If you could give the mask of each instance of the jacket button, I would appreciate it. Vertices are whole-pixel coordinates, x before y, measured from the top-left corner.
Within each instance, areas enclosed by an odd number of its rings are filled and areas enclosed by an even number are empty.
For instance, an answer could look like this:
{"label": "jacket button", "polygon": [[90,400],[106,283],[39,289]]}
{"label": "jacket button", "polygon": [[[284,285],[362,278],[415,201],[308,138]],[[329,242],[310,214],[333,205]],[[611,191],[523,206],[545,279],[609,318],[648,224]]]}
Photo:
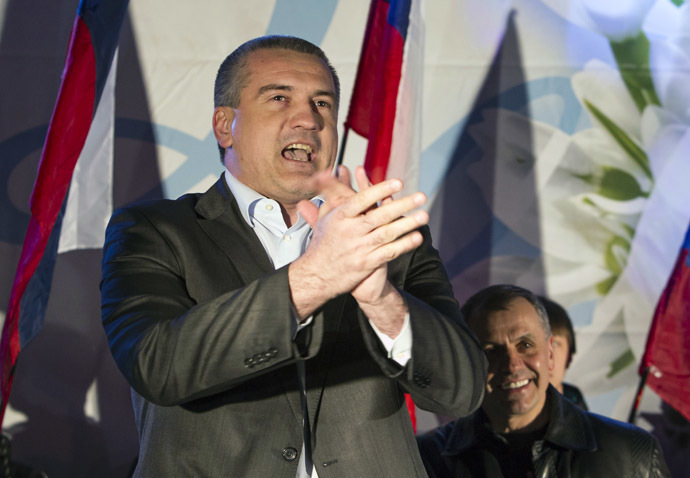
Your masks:
{"label": "jacket button", "polygon": [[287,461],[292,461],[296,459],[298,455],[298,453],[296,449],[292,447],[287,447],[282,450],[282,454],[283,458]]}

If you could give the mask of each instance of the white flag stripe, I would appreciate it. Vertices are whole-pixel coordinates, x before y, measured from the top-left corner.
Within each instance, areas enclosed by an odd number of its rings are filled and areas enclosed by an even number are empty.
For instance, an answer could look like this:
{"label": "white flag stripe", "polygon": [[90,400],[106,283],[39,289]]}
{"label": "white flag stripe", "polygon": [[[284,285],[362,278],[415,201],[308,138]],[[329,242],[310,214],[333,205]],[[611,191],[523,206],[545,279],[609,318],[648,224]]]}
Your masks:
{"label": "white flag stripe", "polygon": [[115,97],[115,80],[118,54],[116,50],[111,67],[84,146],[74,170],[69,192],[58,249],[58,254],[78,249],[99,248],[103,247],[105,228],[112,212],[112,191]]}
{"label": "white flag stripe", "polygon": [[400,195],[410,194],[418,190],[419,178],[419,162],[421,154],[421,123],[424,61],[424,37],[425,33],[424,18],[425,5],[423,0],[412,0],[410,8],[410,20],[404,49],[401,76],[397,102],[390,157],[386,177],[391,178],[395,177],[402,178],[405,186]]}

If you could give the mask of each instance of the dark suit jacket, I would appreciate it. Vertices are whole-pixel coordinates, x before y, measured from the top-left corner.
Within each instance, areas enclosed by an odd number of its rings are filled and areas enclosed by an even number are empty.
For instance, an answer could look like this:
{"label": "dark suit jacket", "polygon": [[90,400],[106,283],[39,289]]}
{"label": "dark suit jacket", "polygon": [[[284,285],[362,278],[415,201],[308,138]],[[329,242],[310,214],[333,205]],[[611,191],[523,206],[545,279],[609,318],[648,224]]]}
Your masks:
{"label": "dark suit jacket", "polygon": [[351,295],[346,294],[328,302],[314,314],[313,323],[293,338],[296,319],[289,292],[287,267],[274,271],[261,243],[243,219],[234,199],[222,177],[207,193],[187,195],[175,201],[158,201],[116,211],[107,229],[103,260],[102,305],[103,322],[114,358],[133,389],[133,403],[140,439],[140,456],[136,477],[295,477],[298,459],[293,451],[302,449],[302,419],[295,361],[305,360],[315,468],[321,478],[334,476],[399,477],[425,476],[402,393],[408,391],[418,406],[443,415],[459,416],[471,413],[481,403],[485,377],[484,358],[474,338],[464,324],[439,257],[431,246],[427,228],[423,246],[389,264],[389,278],[402,292],[409,308],[413,340],[412,358],[405,368],[390,360]]}

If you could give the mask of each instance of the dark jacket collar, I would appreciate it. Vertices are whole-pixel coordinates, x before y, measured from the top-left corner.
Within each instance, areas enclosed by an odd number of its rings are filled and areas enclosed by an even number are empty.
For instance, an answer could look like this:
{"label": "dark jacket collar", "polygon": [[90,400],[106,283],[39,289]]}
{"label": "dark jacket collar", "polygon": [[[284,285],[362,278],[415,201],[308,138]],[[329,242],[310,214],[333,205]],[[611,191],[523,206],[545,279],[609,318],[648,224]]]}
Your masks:
{"label": "dark jacket collar", "polygon": [[218,181],[211,186],[206,192],[201,195],[194,209],[203,217],[207,219],[217,219],[225,214],[229,214],[235,218],[244,220],[242,216],[236,201],[225,181],[222,174]]}
{"label": "dark jacket collar", "polygon": [[587,412],[579,408],[550,385],[547,391],[547,401],[550,405],[550,419],[548,428],[546,433],[545,440],[557,446],[575,451],[595,451],[598,447],[594,431]]}
{"label": "dark jacket collar", "polygon": [[[274,270],[273,266],[259,239],[243,217],[235,199],[222,176],[215,184],[200,196],[194,209],[200,216],[199,225],[214,241],[236,266],[237,271],[244,279],[247,284]],[[228,241],[232,238],[232,242]]]}
{"label": "dark jacket collar", "polygon": [[[598,448],[594,432],[587,413],[573,404],[550,385],[547,391],[546,406],[549,406],[549,424],[543,441],[562,448],[577,451],[593,451]],[[447,456],[461,454],[494,435],[485,413],[480,409],[470,416],[458,419],[452,424],[446,447],[442,454]]]}
{"label": "dark jacket collar", "polygon": [[457,455],[469,449],[487,439],[493,435],[488,419],[481,408],[472,415],[458,419],[452,424],[448,426],[450,432],[445,449],[442,453],[444,455]]}

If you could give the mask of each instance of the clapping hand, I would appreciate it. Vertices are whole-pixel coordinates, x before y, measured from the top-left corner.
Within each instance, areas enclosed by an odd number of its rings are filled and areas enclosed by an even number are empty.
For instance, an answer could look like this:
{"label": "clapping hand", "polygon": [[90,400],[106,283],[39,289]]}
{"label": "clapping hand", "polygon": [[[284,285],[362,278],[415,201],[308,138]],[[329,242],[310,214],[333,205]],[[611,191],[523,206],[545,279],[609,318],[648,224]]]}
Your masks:
{"label": "clapping hand", "polygon": [[401,326],[406,308],[398,292],[387,279],[387,263],[422,244],[422,236],[416,229],[428,222],[428,214],[423,211],[412,212],[426,202],[425,194],[417,193],[398,199],[393,199],[392,195],[400,191],[403,185],[399,179],[386,180],[376,185],[370,185],[362,167],[358,167],[355,174],[360,192],[355,192],[350,185],[350,176],[347,168],[341,166],[339,178],[321,172],[313,177],[315,188],[326,199],[319,210],[307,200],[298,205],[299,212],[314,229],[308,251],[290,266],[289,275],[293,302],[300,316],[305,317],[328,300],[340,294],[350,292],[357,301],[364,312],[382,332],[395,337]]}

